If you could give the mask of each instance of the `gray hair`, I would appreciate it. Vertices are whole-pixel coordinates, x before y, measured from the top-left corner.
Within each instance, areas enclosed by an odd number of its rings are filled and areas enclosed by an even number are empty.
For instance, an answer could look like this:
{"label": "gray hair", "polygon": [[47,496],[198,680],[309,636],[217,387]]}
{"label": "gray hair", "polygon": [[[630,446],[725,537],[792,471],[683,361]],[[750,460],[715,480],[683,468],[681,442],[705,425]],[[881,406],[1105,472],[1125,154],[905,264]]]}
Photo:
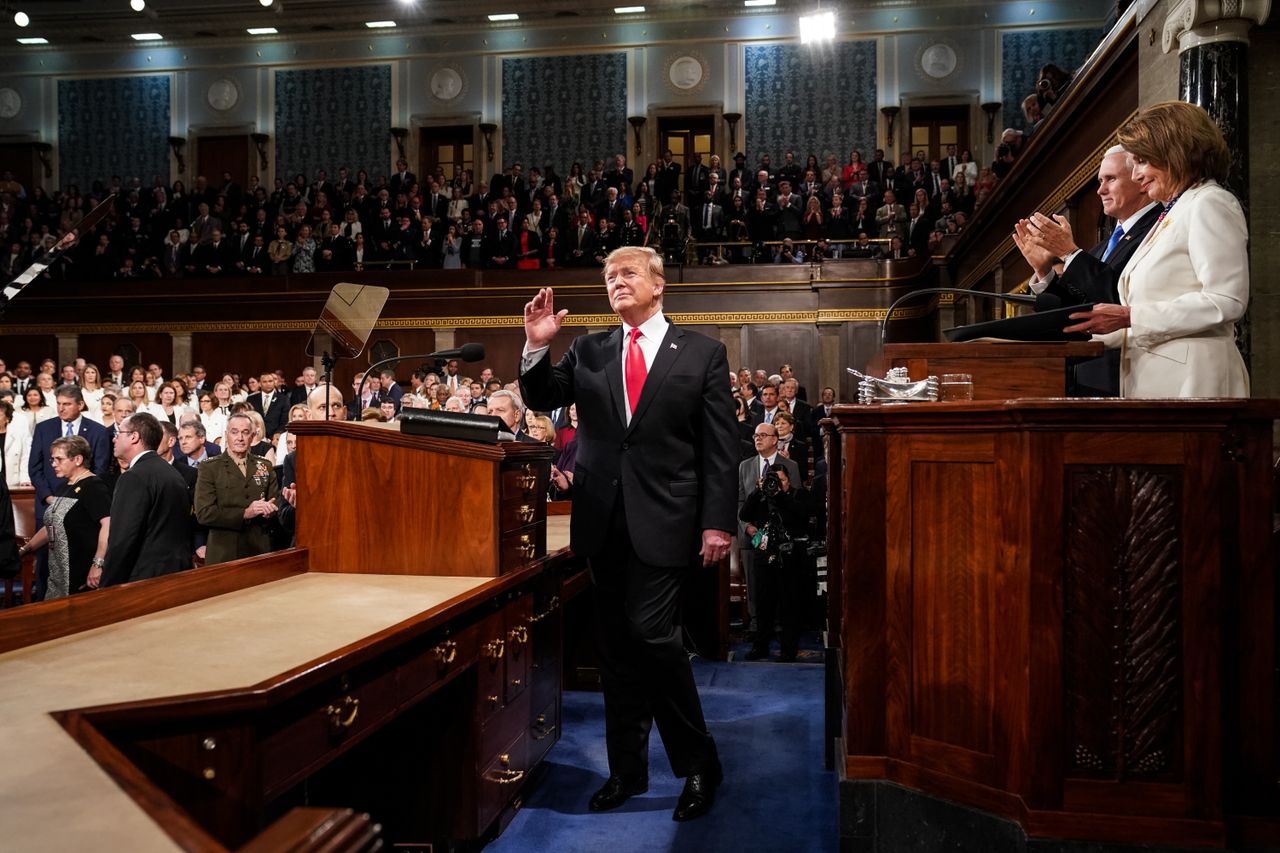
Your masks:
{"label": "gray hair", "polygon": [[518,415],[523,416],[524,412],[524,405],[518,394],[508,390],[499,390],[491,394],[488,399],[491,402],[494,398],[502,397],[510,399],[514,410]]}
{"label": "gray hair", "polygon": [[184,419],[181,425],[181,429],[189,428],[193,430],[196,436],[202,440],[205,439],[207,432],[205,427],[199,420],[191,421]]}
{"label": "gray hair", "polygon": [[1122,145],[1116,144],[1107,149],[1103,156],[1105,158],[1117,154],[1127,153],[1125,148]]}

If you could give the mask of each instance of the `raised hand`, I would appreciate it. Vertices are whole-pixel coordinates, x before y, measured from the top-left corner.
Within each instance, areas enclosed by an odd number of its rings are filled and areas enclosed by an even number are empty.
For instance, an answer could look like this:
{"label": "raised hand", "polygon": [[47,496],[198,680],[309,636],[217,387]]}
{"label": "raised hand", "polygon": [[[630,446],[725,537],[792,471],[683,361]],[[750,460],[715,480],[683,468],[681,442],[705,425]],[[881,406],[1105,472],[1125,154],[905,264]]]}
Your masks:
{"label": "raised hand", "polygon": [[524,308],[524,324],[528,347],[533,350],[549,345],[560,329],[563,319],[568,313],[567,309],[555,312],[552,288],[542,288]]}

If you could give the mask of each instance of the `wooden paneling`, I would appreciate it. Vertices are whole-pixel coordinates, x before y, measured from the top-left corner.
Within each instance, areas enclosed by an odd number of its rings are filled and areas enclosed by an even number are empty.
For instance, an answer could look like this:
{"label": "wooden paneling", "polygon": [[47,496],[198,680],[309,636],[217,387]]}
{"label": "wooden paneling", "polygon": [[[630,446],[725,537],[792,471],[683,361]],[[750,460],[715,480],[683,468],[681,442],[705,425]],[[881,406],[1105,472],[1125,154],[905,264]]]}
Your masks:
{"label": "wooden paneling", "polygon": [[783,363],[791,364],[801,385],[805,386],[810,403],[817,403],[819,390],[817,340],[811,329],[793,325],[782,325],[754,324],[746,328],[746,336],[743,347],[743,365],[729,365],[733,370],[747,365],[753,369],[763,369],[770,375],[777,373]]}
{"label": "wooden paneling", "polygon": [[[120,348],[127,346],[136,347],[139,357],[137,363],[144,367],[153,362],[159,364],[167,378],[173,376],[172,351],[172,336],[164,333],[139,333],[129,332],[117,334],[85,334],[79,336],[79,352],[88,362],[93,363],[104,373],[108,370],[109,357]],[[125,363],[126,374],[133,365],[127,357]]]}
{"label": "wooden paneling", "polygon": [[192,335],[192,365],[204,364],[208,375],[216,379],[229,372],[240,373],[243,379],[278,367],[284,370],[287,380],[291,378],[312,361],[304,353],[310,336],[309,332],[261,332],[223,331],[219,332],[197,332]]}
{"label": "wooden paneling", "polygon": [[0,356],[5,360],[8,370],[12,372],[19,361],[25,360],[31,363],[33,372],[38,370],[40,361],[46,358],[57,359],[57,337],[51,334],[1,334],[0,339]]}
{"label": "wooden paneling", "polygon": [[1074,401],[1041,399],[931,406],[848,406],[837,409],[843,464],[841,576],[845,771],[852,778],[884,778],[1018,820],[1032,837],[1221,848],[1229,836],[1280,844],[1280,793],[1276,781],[1274,641],[1276,637],[1271,463],[1276,401]]}
{"label": "wooden paneling", "polygon": [[966,373],[973,376],[973,399],[1007,399],[1033,397],[1065,397],[1067,360],[1099,357],[1103,351],[1102,344],[1094,342],[1062,342],[1058,343],[959,343],[887,344],[884,349],[884,359],[890,367],[907,367],[910,378],[917,379],[951,373]]}
{"label": "wooden paneling", "polygon": [[[219,188],[223,187],[223,172],[230,172],[233,179],[243,190],[248,184],[249,174],[258,174],[258,170],[251,167],[251,143],[247,134],[235,135],[202,135],[195,142],[198,163],[195,174],[207,176],[210,186]],[[264,184],[270,185],[270,181],[264,178]],[[252,166],[258,166],[255,161]]]}

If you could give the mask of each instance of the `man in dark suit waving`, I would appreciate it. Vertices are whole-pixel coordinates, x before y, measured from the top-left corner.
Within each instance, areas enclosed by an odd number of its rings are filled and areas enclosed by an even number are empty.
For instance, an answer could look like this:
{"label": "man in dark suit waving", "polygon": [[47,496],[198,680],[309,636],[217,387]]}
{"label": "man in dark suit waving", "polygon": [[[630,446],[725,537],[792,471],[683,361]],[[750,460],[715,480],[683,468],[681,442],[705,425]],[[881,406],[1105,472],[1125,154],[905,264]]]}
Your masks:
{"label": "man in dark suit waving", "polygon": [[[1104,156],[1098,171],[1098,194],[1102,201],[1104,213],[1116,220],[1117,225],[1111,236],[1084,253],[1075,243],[1069,222],[1061,215],[1051,219],[1039,212],[1015,225],[1015,241],[1036,274],[1030,283],[1031,290],[1037,294],[1036,311],[1068,306],[1119,302],[1117,286],[1119,278],[1130,258],[1160,216],[1161,206],[1147,197],[1140,186],[1132,177],[1126,152],[1119,146],[1113,146]],[[1119,349],[1109,349],[1105,355],[1068,368],[1068,396],[1119,396]],[[1061,270],[1053,266],[1056,258],[1062,259]]]}
{"label": "man in dark suit waving", "polygon": [[678,620],[681,582],[697,562],[711,567],[728,554],[734,528],[738,447],[724,345],[670,323],[662,313],[663,262],[653,249],[624,246],[605,258],[604,275],[610,305],[623,322],[615,330],[577,337],[559,363],[552,365],[547,351],[568,311],[555,311],[551,289],[542,289],[524,309],[526,340],[519,381],[527,404],[542,412],[576,403],[580,418],[571,528],[572,550],[588,559],[595,588],[597,629],[600,636],[610,779],[589,801],[592,811],[609,810],[648,788],[648,732],[656,721],[675,776],[687,779],[672,818],[687,821],[708,811],[723,776],[714,741],[707,730]]}

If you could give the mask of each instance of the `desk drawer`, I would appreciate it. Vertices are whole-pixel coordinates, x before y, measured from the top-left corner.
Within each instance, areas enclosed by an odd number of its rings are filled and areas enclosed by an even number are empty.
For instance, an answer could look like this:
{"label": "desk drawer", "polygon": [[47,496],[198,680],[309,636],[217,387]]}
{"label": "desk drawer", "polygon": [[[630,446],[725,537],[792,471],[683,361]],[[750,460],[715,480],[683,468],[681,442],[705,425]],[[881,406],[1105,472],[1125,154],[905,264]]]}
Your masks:
{"label": "desk drawer", "polygon": [[500,502],[498,532],[505,533],[532,524],[544,521],[546,514],[546,499],[533,496],[527,499],[523,496],[509,499],[505,498]]}
{"label": "desk drawer", "polygon": [[560,700],[558,696],[534,713],[529,724],[528,751],[528,766],[532,771],[560,737]]}
{"label": "desk drawer", "polygon": [[501,573],[509,572],[522,567],[546,554],[546,529],[545,520],[500,534],[499,565]]}
{"label": "desk drawer", "polygon": [[[504,463],[500,471],[501,483],[501,500],[505,503],[509,501],[521,501],[534,505],[540,502],[545,504],[550,472],[550,462],[540,462]],[[542,512],[545,516],[545,506]]]}
{"label": "desk drawer", "polygon": [[470,626],[452,635],[443,635],[426,638],[412,650],[410,658],[400,667],[399,677],[402,704],[410,704],[433,690],[436,686],[462,671],[475,660],[478,652],[478,626]]}
{"label": "desk drawer", "polygon": [[518,795],[528,774],[527,747],[526,732],[522,729],[513,740],[509,741],[490,761],[482,764],[477,783],[476,810],[478,831],[482,835],[509,803]]}
{"label": "desk drawer", "polygon": [[262,739],[261,745],[263,788],[267,798],[274,796],[324,764],[378,728],[394,714],[401,698],[396,669],[382,661],[382,665],[357,668],[274,708],[260,730]]}

